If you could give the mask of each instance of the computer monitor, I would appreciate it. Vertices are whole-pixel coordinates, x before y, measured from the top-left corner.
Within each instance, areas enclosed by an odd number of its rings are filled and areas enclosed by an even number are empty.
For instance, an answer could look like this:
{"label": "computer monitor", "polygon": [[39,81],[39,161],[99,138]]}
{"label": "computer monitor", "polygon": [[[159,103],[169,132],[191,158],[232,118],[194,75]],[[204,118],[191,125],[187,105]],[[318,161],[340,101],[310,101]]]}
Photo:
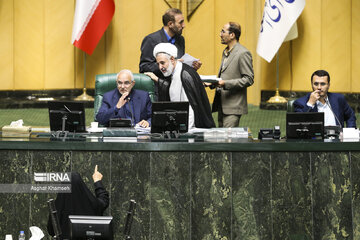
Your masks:
{"label": "computer monitor", "polygon": [[60,101],[49,101],[48,104],[49,115],[50,127],[51,131],[59,131],[80,132],[85,132],[86,130],[85,113],[84,102]]}
{"label": "computer monitor", "polygon": [[181,133],[186,133],[188,130],[189,103],[190,102],[153,102],[152,105],[152,114],[151,129],[151,133],[163,133],[167,131],[175,131]]}
{"label": "computer monitor", "polygon": [[287,139],[324,139],[324,112],[289,112],[286,116],[286,133]]}
{"label": "computer monitor", "polygon": [[70,239],[73,240],[113,240],[113,231],[112,222],[113,216],[89,216],[73,215],[69,215],[70,225]]}

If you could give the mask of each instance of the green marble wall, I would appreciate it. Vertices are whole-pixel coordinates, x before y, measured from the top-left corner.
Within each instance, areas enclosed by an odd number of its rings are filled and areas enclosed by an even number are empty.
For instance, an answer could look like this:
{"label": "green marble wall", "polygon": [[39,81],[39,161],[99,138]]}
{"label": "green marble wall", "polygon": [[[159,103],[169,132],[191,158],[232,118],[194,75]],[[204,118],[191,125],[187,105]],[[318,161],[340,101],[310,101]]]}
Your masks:
{"label": "green marble wall", "polygon": [[350,169],[351,167],[350,175],[352,188],[351,189],[352,204],[353,226],[353,239],[360,239],[360,153],[356,152],[358,153],[351,153],[350,155],[351,159]]}
{"label": "green marble wall", "polygon": [[[273,240],[337,239],[360,239],[360,153],[356,152],[192,152],[132,152],[92,151],[43,151],[21,150],[0,150],[0,183],[33,183],[33,172],[48,172],[79,171],[92,190],[91,177],[95,164],[99,165],[99,169],[104,175],[104,184],[110,193],[111,201],[106,214],[114,216],[115,239],[122,239],[126,213],[130,199],[135,199],[137,203],[136,215],[132,227],[132,235],[134,239],[222,239]],[[17,236],[19,230],[25,230],[30,237],[28,226],[35,225],[46,231],[48,212],[46,201],[50,198],[55,198],[55,194],[0,194],[0,238],[9,233]]]}

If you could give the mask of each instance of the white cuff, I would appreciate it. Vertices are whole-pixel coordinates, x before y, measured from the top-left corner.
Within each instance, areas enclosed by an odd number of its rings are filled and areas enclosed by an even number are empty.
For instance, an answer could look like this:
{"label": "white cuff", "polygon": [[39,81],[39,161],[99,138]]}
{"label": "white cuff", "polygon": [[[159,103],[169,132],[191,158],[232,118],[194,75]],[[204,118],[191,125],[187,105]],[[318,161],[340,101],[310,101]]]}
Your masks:
{"label": "white cuff", "polygon": [[307,101],[307,106],[311,108],[314,108],[315,105],[312,105],[308,102]]}

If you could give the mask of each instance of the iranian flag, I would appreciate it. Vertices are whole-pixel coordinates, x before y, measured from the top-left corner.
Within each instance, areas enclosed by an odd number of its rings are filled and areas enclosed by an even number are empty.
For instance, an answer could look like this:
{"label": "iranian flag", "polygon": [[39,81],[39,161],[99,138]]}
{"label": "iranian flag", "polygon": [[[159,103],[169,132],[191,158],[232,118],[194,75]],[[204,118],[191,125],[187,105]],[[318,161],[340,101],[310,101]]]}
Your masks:
{"label": "iranian flag", "polygon": [[73,26],[72,37],[71,41],[73,45],[82,50],[88,54],[91,55],[96,47],[101,38],[111,21],[114,14],[115,9],[115,5],[113,0],[77,0],[76,3],[75,13]]}

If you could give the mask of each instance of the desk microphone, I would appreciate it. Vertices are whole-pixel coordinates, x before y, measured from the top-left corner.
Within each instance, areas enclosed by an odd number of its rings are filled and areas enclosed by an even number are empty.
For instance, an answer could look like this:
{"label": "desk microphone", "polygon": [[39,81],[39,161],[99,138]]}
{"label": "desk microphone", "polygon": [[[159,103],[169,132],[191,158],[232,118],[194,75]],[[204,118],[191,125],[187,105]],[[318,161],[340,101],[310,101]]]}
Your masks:
{"label": "desk microphone", "polygon": [[125,238],[126,240],[130,240],[132,239],[130,235],[131,229],[131,227],[135,210],[136,206],[136,204],[135,200],[130,200],[130,204],[129,209],[127,213],[126,221],[124,231]]}
{"label": "desk microphone", "polygon": [[133,108],[132,109],[131,104],[130,99],[131,101],[130,97],[128,97],[129,109],[130,109],[131,117],[131,126],[135,126],[135,122]]}
{"label": "desk microphone", "polygon": [[341,123],[334,112],[328,100],[326,99],[325,98],[325,102],[329,107],[335,118],[335,121],[336,119],[339,123],[340,129],[342,129],[342,124]]}
{"label": "desk microphone", "polygon": [[54,239],[60,239],[61,231],[61,230],[58,217],[57,212],[54,201],[53,199],[50,199],[46,202],[48,202],[49,211],[52,225],[53,226],[54,234],[55,234],[53,238]]}

